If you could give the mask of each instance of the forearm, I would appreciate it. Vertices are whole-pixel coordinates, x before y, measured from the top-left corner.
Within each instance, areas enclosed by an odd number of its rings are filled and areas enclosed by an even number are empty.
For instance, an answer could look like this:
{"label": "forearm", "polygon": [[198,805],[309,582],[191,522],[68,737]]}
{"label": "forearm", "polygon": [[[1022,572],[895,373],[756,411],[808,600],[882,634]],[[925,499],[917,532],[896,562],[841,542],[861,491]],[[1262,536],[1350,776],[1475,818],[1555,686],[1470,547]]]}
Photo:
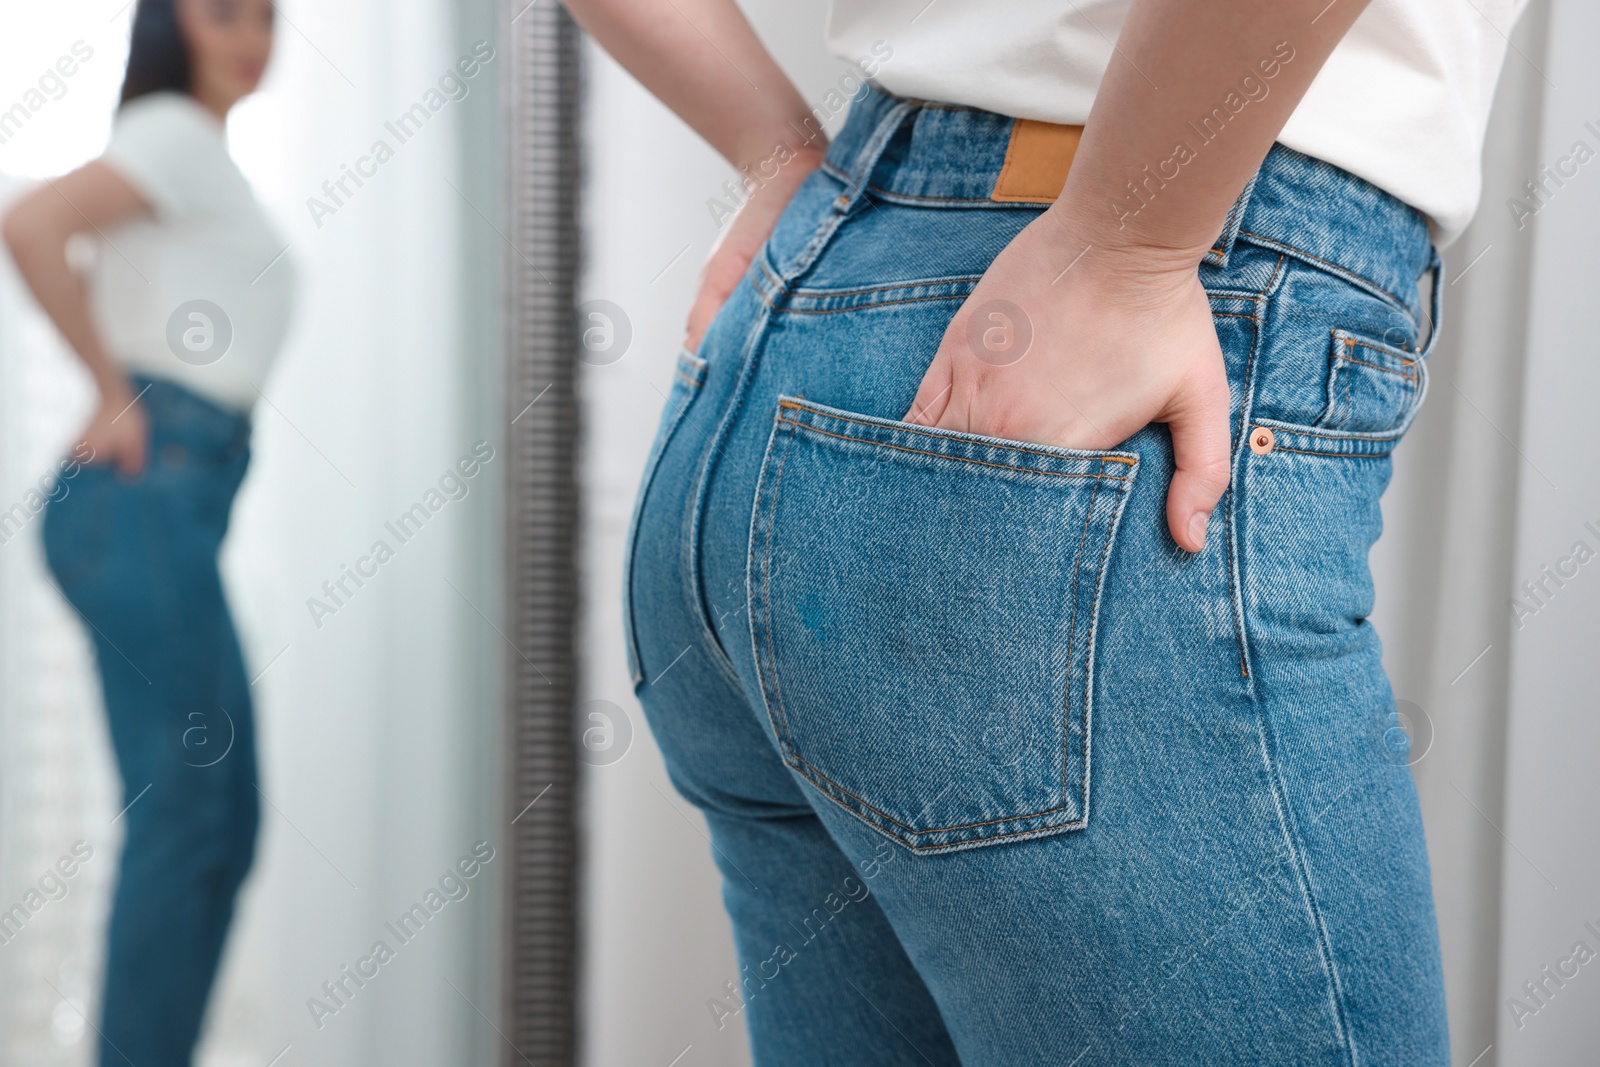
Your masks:
{"label": "forearm", "polygon": [[14,225],[8,220],[6,238],[19,272],[40,305],[84,364],[94,379],[103,399],[109,400],[129,393],[126,375],[107,353],[91,318],[85,285],[80,276],[71,269],[65,254],[66,237],[42,233],[30,232],[24,227]]}
{"label": "forearm", "polygon": [[1365,6],[1366,0],[1134,0],[1092,109],[1069,178],[1052,211],[1068,226],[1078,246],[1091,245],[1109,262],[1120,252],[1155,269],[1193,270],[1221,230],[1228,211],[1332,51]]}
{"label": "forearm", "polygon": [[757,167],[782,154],[814,156],[826,148],[826,138],[797,91],[762,44],[734,0],[564,0],[574,17],[617,61],[736,167]]}

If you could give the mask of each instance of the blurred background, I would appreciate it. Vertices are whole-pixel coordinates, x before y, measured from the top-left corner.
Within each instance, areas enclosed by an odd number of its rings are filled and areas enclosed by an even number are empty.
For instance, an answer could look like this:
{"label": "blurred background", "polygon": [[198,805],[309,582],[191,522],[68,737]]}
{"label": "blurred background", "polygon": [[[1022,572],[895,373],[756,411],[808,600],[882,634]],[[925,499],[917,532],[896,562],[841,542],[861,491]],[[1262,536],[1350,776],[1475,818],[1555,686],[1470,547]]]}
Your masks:
{"label": "blurred background", "polygon": [[[229,147],[284,234],[302,278],[291,338],[256,410],[254,462],[235,513],[224,564],[259,707],[264,830],[208,1023],[202,1065],[531,1063],[506,1035],[508,866],[495,864],[372,984],[318,1029],[305,1003],[479,840],[500,848],[526,798],[509,796],[503,759],[506,661],[505,480],[496,463],[352,600],[318,627],[305,604],[479,440],[504,447],[508,324],[507,258],[507,195],[543,177],[504,150],[507,36],[554,0],[289,1],[279,5],[278,49],[263,88],[229,120]],[[1600,953],[1600,716],[1600,581],[1587,560],[1600,552],[1600,433],[1592,412],[1600,381],[1592,308],[1600,264],[1600,72],[1586,51],[1600,36],[1600,13],[1582,0],[1537,0],[1514,29],[1490,128],[1479,219],[1446,254],[1446,321],[1425,408],[1398,453],[1374,564],[1376,616],[1424,804],[1447,973],[1455,1063],[1475,1067],[1590,1062],[1600,1037],[1600,971],[1545,979],[1582,942]],[[672,791],[628,686],[618,620],[623,536],[701,262],[715,240],[732,170],[588,41],[574,38],[580,71],[578,322],[607,327],[574,349],[579,547],[574,746],[579,755],[578,1037],[583,1064],[729,1067],[749,1063],[740,1024],[709,1009],[737,973],[701,818]],[[0,949],[0,1065],[88,1064],[103,925],[118,843],[118,796],[84,634],[41,567],[37,530],[26,527],[0,543],[0,909],[15,901],[77,840],[95,851],[69,888]],[[14,130],[0,125],[0,203],[99,154],[108,135],[131,9],[125,2],[0,3],[0,115],[80,40],[93,55]],[[6,265],[0,265],[0,512],[52,471],[89,410],[89,384]],[[334,214],[314,217],[307,203],[479,40],[498,50],[479,76]],[[832,130],[843,118],[831,103],[845,69],[822,46],[826,0],[746,0],[754,25]]]}

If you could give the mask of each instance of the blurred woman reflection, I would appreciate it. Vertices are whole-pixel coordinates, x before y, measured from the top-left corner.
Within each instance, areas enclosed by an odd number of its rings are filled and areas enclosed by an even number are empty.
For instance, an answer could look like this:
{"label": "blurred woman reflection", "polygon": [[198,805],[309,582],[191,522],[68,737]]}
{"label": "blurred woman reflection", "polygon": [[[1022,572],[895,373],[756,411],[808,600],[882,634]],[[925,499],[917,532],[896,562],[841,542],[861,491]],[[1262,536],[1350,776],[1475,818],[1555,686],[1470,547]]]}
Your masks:
{"label": "blurred woman reflection", "polygon": [[[250,408],[283,335],[293,289],[283,247],[228,153],[223,124],[231,106],[258,86],[273,43],[271,0],[139,0],[121,101],[110,145],[100,158],[22,199],[5,220],[4,235],[22,275],[99,386],[99,405],[82,436],[93,458],[43,521],[46,558],[61,588],[90,628],[123,789],[125,843],[111,917],[102,1010],[100,1062],[152,1067],[189,1065],[240,885],[251,862],[258,820],[254,734],[249,683],[218,573],[217,554],[249,456]],[[67,241],[79,233],[98,242],[98,253],[85,279],[68,266]]]}

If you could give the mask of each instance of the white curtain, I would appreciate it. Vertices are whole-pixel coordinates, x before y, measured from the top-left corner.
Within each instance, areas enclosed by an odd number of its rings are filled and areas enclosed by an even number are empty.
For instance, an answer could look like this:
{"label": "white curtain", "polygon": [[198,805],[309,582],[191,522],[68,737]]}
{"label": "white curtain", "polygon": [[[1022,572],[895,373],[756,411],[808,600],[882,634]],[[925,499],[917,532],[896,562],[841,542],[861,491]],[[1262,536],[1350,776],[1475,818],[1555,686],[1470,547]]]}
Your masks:
{"label": "white curtain", "polygon": [[[230,146],[280,224],[301,282],[291,338],[255,412],[254,458],[225,549],[224,567],[255,685],[265,803],[256,867],[245,889],[199,1062],[207,1065],[485,1063],[499,1055],[496,859],[403,947],[387,929],[481,841],[503,858],[499,744],[501,455],[499,386],[500,168],[497,139],[495,11],[491,0],[316,3],[279,4],[278,51],[261,94],[242,105],[230,125]],[[120,806],[86,646],[76,621],[42,573],[34,528],[0,546],[0,902],[7,908],[80,838],[95,850],[61,901],[48,903],[0,953],[0,1063],[37,1067],[89,1063],[105,908],[118,846],[114,818]],[[64,97],[40,109],[14,143],[0,144],[0,169],[33,178],[61,172],[98,153],[120,73],[128,13],[122,2],[75,5],[25,35],[27,4],[7,3],[6,76],[3,108],[80,36],[97,50]],[[0,284],[0,500],[9,508],[51,465],[86,413],[88,388],[7,267]],[[480,441],[496,455],[403,546],[384,527],[427,496]],[[319,626],[306,603],[382,539],[395,557]],[[322,990],[383,939],[395,957],[341,1006]],[[335,199],[324,188],[360,165],[368,179]],[[440,82],[481,40],[474,77]],[[307,1002],[314,996],[339,1009],[317,1022]],[[403,138],[388,125],[421,104]],[[361,163],[381,140],[393,153],[380,163]],[[25,136],[54,147],[21,152]]]}
{"label": "white curtain", "polygon": [[[1446,254],[1446,324],[1433,362],[1431,395],[1396,459],[1394,480],[1383,502],[1388,529],[1372,556],[1385,661],[1421,756],[1414,765],[1429,838],[1457,1064],[1478,1066],[1593,1062],[1600,1034],[1600,962],[1578,968],[1519,1029],[1507,1001],[1548,964],[1557,975],[1580,939],[1600,957],[1600,881],[1600,780],[1594,772],[1600,585],[1585,566],[1518,627],[1509,600],[1585,542],[1600,552],[1600,477],[1593,469],[1600,355],[1591,324],[1600,240],[1600,161],[1584,164],[1522,228],[1506,201],[1528,198],[1523,184],[1572,154],[1576,139],[1600,152],[1600,91],[1591,54],[1600,19],[1584,0],[1536,0],[1513,31],[1486,147],[1484,198],[1476,223]],[[618,632],[618,582],[623,529],[698,268],[715,230],[703,206],[730,174],[711,152],[596,48],[588,49],[586,297],[613,300],[632,316],[632,350],[613,366],[587,368],[587,695],[623,704],[634,717],[633,749],[625,760],[592,770],[588,785],[587,1062],[747,1063],[738,1025],[718,1030],[704,1003],[737,973],[700,818],[673,793],[629,691]],[[752,0],[746,8],[807,99],[819,99],[842,70],[822,49],[823,0],[795,5]]]}

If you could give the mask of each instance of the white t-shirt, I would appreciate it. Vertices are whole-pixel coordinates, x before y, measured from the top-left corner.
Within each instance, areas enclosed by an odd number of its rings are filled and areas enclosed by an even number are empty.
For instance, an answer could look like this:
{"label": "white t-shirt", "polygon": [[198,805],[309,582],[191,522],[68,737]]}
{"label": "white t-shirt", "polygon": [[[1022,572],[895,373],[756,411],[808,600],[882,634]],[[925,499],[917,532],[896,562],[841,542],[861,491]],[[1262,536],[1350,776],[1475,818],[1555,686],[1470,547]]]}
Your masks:
{"label": "white t-shirt", "polygon": [[158,92],[135,99],[119,111],[102,162],[124,177],[150,205],[152,213],[103,230],[89,281],[91,310],[109,354],[127,369],[176,382],[220,404],[248,412],[285,335],[295,283],[284,245],[227,150],[224,127],[211,112],[183,93]]}
{"label": "white t-shirt", "polygon": [[[1512,24],[1528,0],[1373,0],[1329,58],[1278,138],[1281,143],[1362,177],[1429,215],[1439,245],[1452,241],[1471,220],[1481,192],[1480,156],[1492,98]],[[831,49],[850,62],[863,61],[883,88],[903,96],[971,106],[1015,117],[1067,124],[1084,124],[1130,5],[1125,0],[959,0],[832,0],[828,33]],[[1224,101],[1195,102],[1196,121]]]}

